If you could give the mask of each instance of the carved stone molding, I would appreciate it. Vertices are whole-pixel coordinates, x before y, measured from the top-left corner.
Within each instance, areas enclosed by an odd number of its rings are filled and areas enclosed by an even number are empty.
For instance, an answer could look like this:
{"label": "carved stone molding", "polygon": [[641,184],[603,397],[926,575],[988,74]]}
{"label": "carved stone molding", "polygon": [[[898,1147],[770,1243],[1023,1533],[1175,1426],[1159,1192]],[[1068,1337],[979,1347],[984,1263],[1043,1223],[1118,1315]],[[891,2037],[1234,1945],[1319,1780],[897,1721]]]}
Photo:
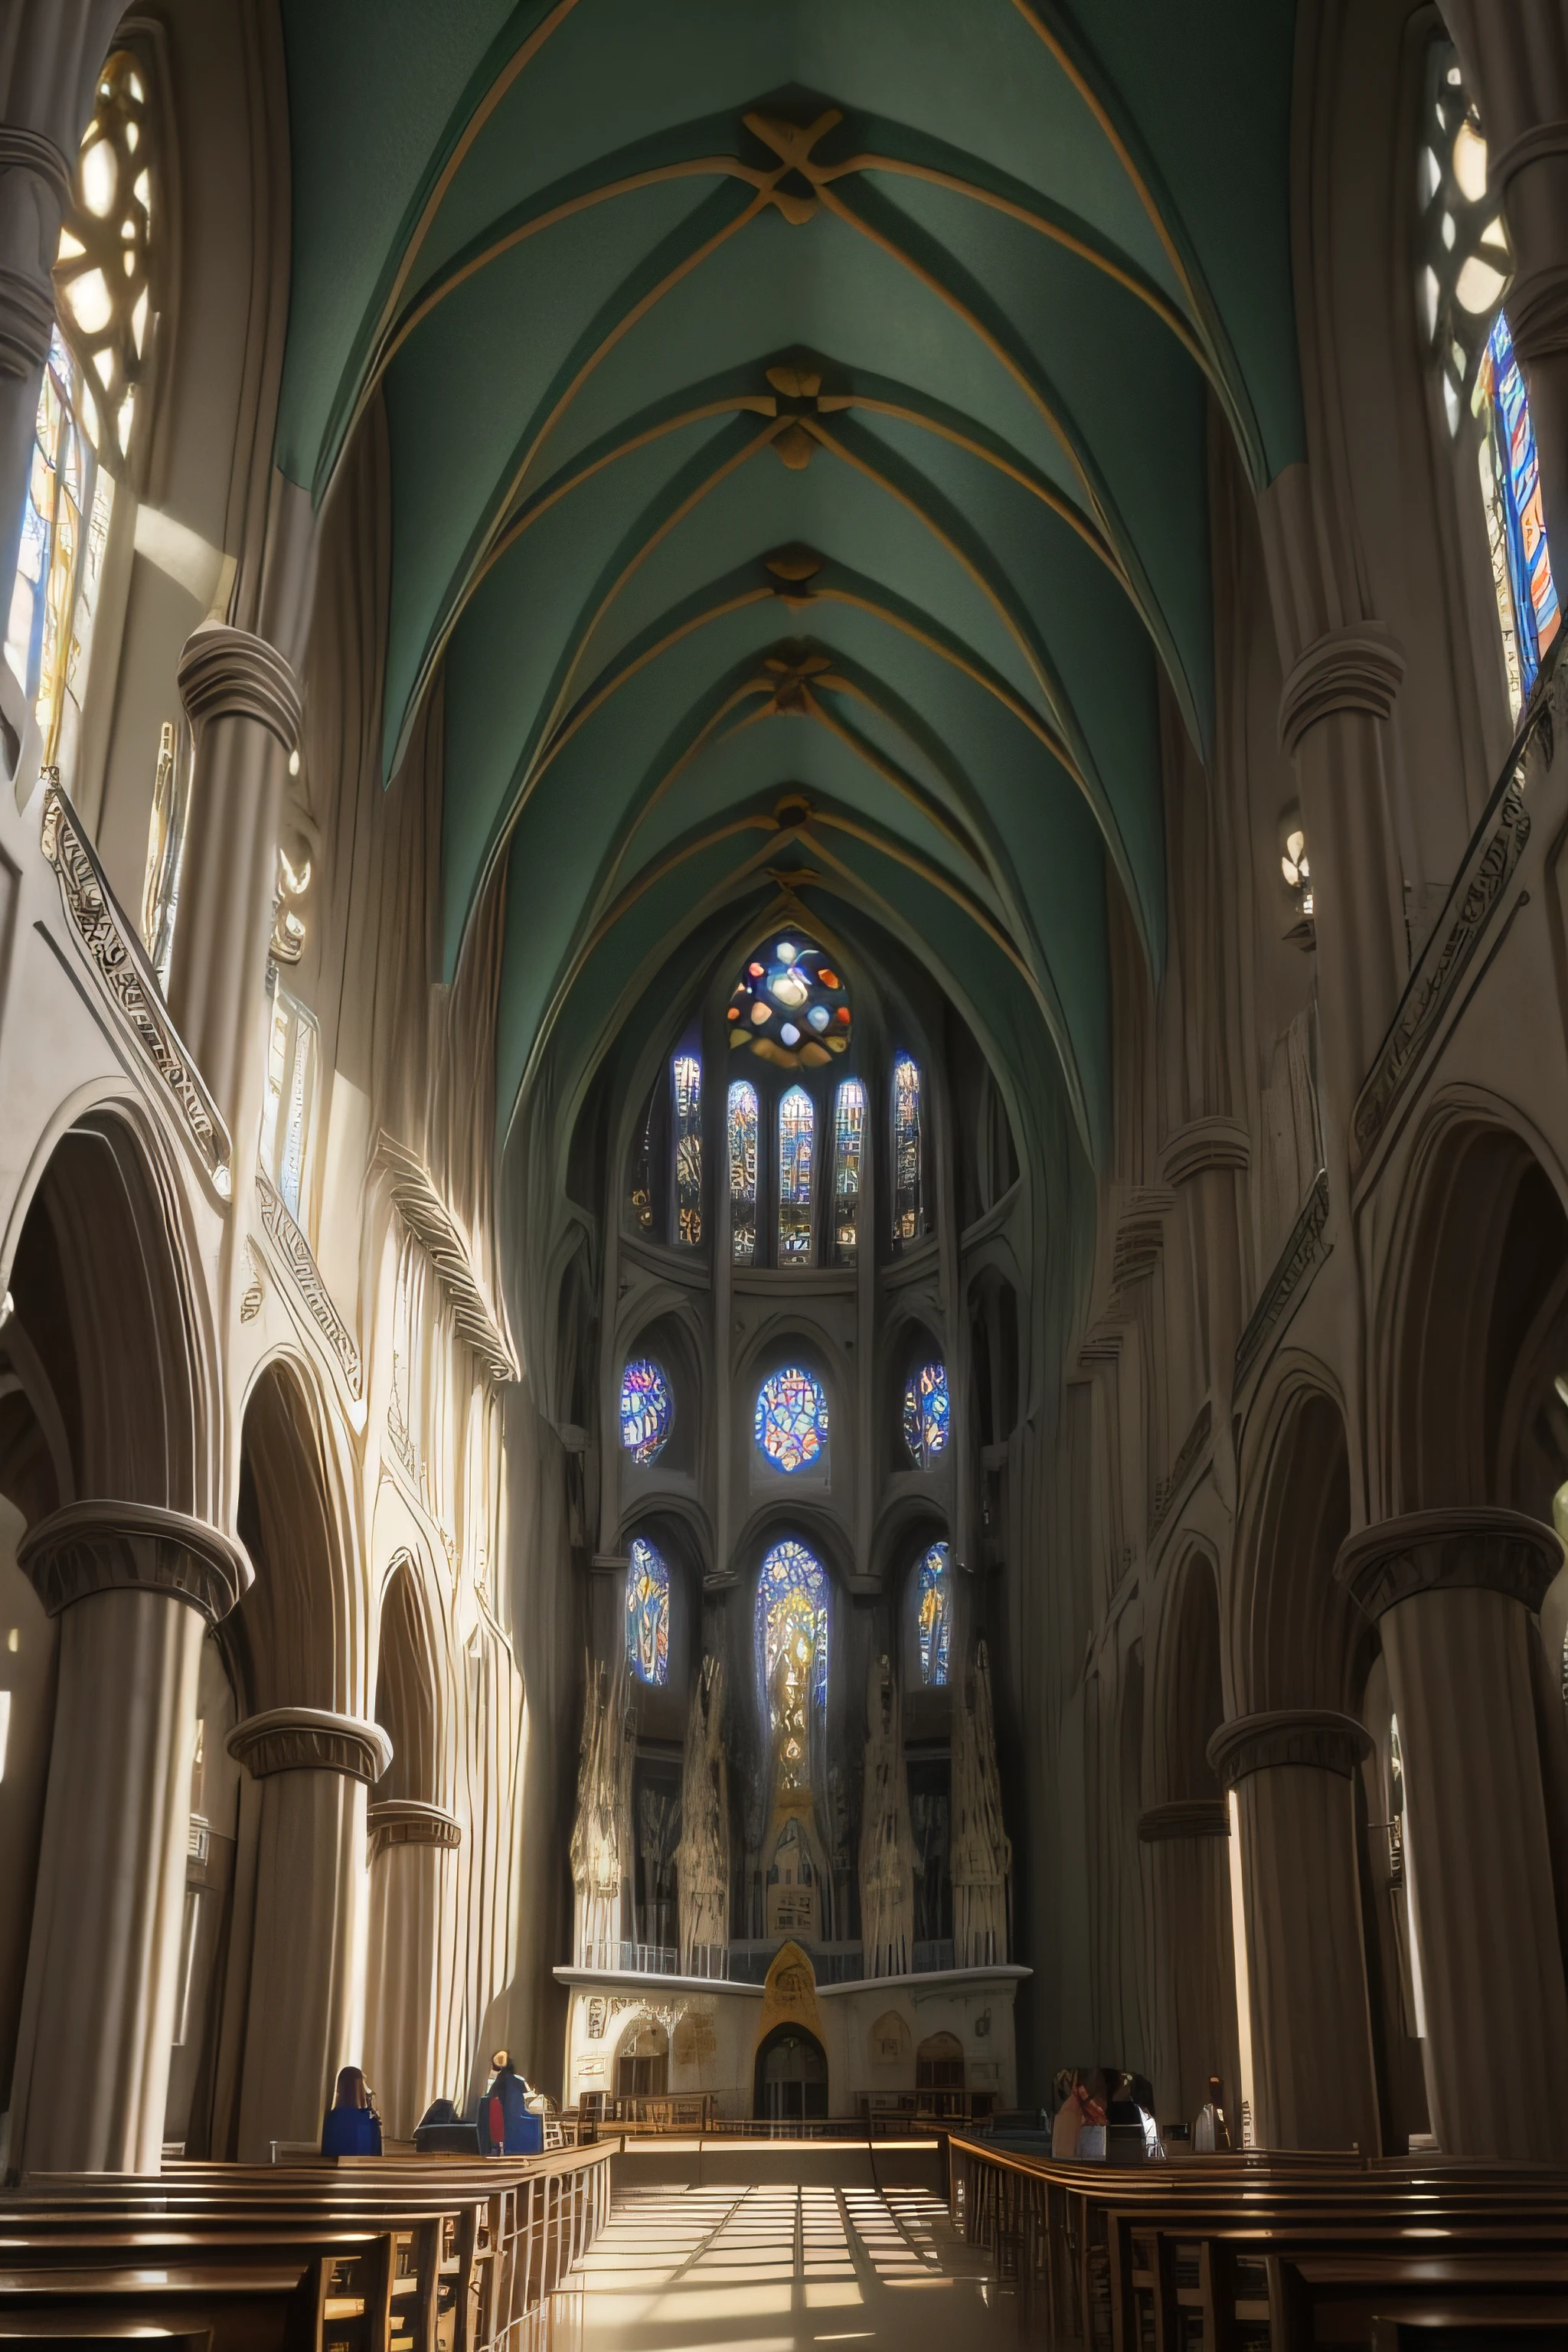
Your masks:
{"label": "carved stone molding", "polygon": [[[0,267],[0,376],[21,380],[37,375],[47,357],[56,317],[54,285],[47,267],[41,273]],[[70,201],[70,166],[59,148],[47,136],[22,124],[0,124],[0,174],[20,170],[42,184],[56,215],[48,241],[50,253]]]}
{"label": "carved stone molding", "polygon": [[1250,1165],[1250,1138],[1246,1127],[1228,1118],[1215,1117],[1192,1120],[1174,1132],[1167,1140],[1161,1154],[1160,1175],[1163,1183],[1176,1186],[1208,1170],[1247,1171]]}
{"label": "carved stone molding", "polygon": [[[1533,123],[1507,146],[1489,152],[1488,179],[1489,192],[1500,200],[1510,181],[1525,169],[1539,162],[1568,157],[1568,121],[1553,120]],[[1509,307],[1510,331],[1512,323],[1512,296],[1510,289]]]}
{"label": "carved stone molding", "polygon": [[1479,1589],[1497,1591],[1535,1613],[1563,1561],[1563,1545],[1552,1528],[1523,1513],[1501,1507],[1476,1507],[1415,1512],[1378,1523],[1349,1538],[1341,1549],[1334,1572],[1363,1613],[1375,1622],[1389,1609],[1421,1593],[1441,1590]]}
{"label": "carved stone molding", "polygon": [[1526,365],[1568,351],[1568,265],[1558,263],[1533,270],[1514,279],[1508,291],[1508,316],[1516,354]]}
{"label": "carved stone molding", "polygon": [[1175,1501],[1181,1496],[1208,1445],[1212,1431],[1212,1402],[1205,1397],[1184,1440],[1168,1477],[1156,1485],[1148,1538],[1152,1545]]}
{"label": "carved stone molding", "polygon": [[462,1827],[454,1816],[438,1806],[417,1800],[389,1800],[371,1806],[367,1815],[370,1859],[397,1845],[425,1845],[455,1851],[462,1843]]}
{"label": "carved stone molding", "polygon": [[1252,1773],[1287,1766],[1331,1771],[1349,1778],[1372,1748],[1371,1737],[1356,1719],[1333,1710],[1271,1710],[1239,1717],[1225,1724],[1207,1743],[1206,1757],[1226,1792]]}
{"label": "carved stone molding", "polygon": [[1405,670],[1405,656],[1393,634],[1375,623],[1362,623],[1330,631],[1305,649],[1284,682],[1279,710],[1279,740],[1287,754],[1293,754],[1312,725],[1341,712],[1354,712],[1384,720],[1391,715]]}
{"label": "carved stone molding", "polygon": [[253,1581],[252,1567],[242,1547],[214,1526],[178,1511],[144,1504],[94,1500],[71,1503],[31,1527],[18,1547],[17,1559],[50,1616],[94,1594],[116,1589],[158,1591],[194,1607],[215,1625],[235,1607]]}
{"label": "carved stone molding", "polygon": [[264,1231],[287,1269],[306,1308],[341,1367],[350,1393],[356,1403],[363,1402],[363,1370],[357,1343],[332,1300],[304,1235],[268,1177],[259,1168],[257,1171],[258,1198]]}
{"label": "carved stone molding", "polygon": [[43,853],[57,873],[64,911],[101,989],[158,1084],[159,1097],[174,1104],[189,1140],[219,1198],[227,1201],[231,1192],[231,1142],[224,1119],[168,1013],[155,973],[135,933],[113,898],[108,880],[64,793],[53,783],[46,790],[40,840]]}
{"label": "carved stone molding", "polygon": [[1147,1809],[1140,1817],[1137,1832],[1142,1843],[1150,1843],[1230,1836],[1228,1807],[1225,1798],[1175,1800]]}
{"label": "carved stone molding", "polygon": [[245,719],[267,728],[290,754],[298,745],[301,714],[299,690],[290,666],[270,644],[251,633],[219,624],[206,624],[195,630],[184,644],[175,679],[193,728],[204,719]]}
{"label": "carved stone molding", "polygon": [[379,1724],[324,1710],[282,1707],[250,1717],[237,1726],[227,1738],[228,1751],[257,1780],[291,1769],[330,1771],[374,1784],[389,1768],[393,1752],[390,1738]]}
{"label": "carved stone molding", "polygon": [[405,1224],[423,1246],[449,1304],[458,1329],[499,1385],[519,1379],[519,1365],[475,1272],[468,1237],[437,1193],[429,1174],[417,1157],[383,1131],[378,1141],[377,1159],[389,1171],[393,1197]]}
{"label": "carved stone molding", "polygon": [[1327,1172],[1321,1170],[1264,1291],[1237,1345],[1233,1386],[1239,1391],[1251,1368],[1289,1312],[1291,1303],[1315,1266],[1330,1254],[1322,1240],[1328,1214],[1329,1196]]}

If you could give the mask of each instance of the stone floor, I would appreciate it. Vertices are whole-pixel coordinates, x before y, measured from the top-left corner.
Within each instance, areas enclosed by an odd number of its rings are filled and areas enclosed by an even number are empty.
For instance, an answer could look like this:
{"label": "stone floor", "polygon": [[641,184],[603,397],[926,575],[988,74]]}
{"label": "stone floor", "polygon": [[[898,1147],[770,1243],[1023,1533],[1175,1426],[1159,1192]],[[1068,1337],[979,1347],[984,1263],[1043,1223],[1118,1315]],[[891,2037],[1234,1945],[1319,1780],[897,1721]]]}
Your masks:
{"label": "stone floor", "polygon": [[1012,2347],[1016,2339],[1013,2299],[999,2297],[986,2259],[951,2230],[944,2201],[921,2188],[789,2184],[773,2179],[746,2185],[634,2187],[618,2199],[608,2222],[580,2267],[573,2292],[556,2298],[547,2341],[560,2352],[813,2352],[816,2346],[889,2346],[907,2352]]}

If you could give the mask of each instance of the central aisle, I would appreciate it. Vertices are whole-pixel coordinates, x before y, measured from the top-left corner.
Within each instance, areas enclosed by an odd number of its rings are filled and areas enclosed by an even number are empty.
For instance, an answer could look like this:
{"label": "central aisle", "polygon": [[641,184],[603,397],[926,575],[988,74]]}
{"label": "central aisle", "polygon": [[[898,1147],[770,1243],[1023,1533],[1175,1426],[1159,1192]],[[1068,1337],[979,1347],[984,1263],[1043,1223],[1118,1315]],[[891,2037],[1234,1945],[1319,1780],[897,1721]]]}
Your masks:
{"label": "central aisle", "polygon": [[768,2184],[636,2189],[622,2198],[576,2273],[582,2287],[562,2297],[552,2343],[581,2345],[584,2352],[806,2352],[818,2346],[896,2346],[900,2352],[1010,2347],[1016,2340],[1013,2302],[999,2300],[987,2259],[952,2231],[942,2200],[921,2189]]}

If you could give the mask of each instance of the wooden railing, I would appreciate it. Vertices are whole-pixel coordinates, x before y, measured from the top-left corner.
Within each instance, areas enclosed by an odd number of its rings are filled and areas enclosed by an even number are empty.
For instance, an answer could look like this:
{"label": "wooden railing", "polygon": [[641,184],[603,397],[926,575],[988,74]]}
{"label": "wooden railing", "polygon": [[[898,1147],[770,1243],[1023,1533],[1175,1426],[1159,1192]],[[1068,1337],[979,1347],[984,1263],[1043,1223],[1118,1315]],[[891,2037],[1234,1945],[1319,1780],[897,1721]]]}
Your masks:
{"label": "wooden railing", "polygon": [[212,2352],[247,2352],[260,2340],[310,2352],[538,2352],[551,2297],[609,2212],[611,2158],[622,2143],[611,2140],[527,2159],[381,2158],[262,2168],[176,2164],[157,2177],[36,2175],[0,2200],[0,2307],[37,2319],[40,2331],[93,2333],[105,2320],[184,2336],[210,2329]]}
{"label": "wooden railing", "polygon": [[1564,2341],[1568,2324],[1568,2173],[1539,2167],[1367,2160],[1352,2156],[1266,2154],[1196,2158],[1128,2169],[1019,2155],[956,2134],[949,2141],[949,2209],[969,2241],[991,2248],[1003,2279],[1017,2285],[1021,2343],[1105,2352],[1270,2346],[1274,2352],[1304,2352],[1318,2342],[1371,2342],[1410,2324],[1505,2330],[1510,2345]]}

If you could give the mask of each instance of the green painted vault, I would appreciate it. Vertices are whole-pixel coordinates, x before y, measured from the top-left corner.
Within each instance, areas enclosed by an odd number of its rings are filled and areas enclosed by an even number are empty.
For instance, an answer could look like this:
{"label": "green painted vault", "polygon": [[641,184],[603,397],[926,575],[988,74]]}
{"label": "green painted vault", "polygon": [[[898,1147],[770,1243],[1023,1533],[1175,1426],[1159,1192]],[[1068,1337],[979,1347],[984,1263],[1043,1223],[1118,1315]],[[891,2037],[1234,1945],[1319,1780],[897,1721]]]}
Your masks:
{"label": "green painted vault", "polygon": [[685,943],[785,887],[837,929],[869,921],[923,957],[984,1038],[1037,1037],[1091,1160],[1109,1127],[1108,861],[1157,978],[1165,914],[1157,668],[1201,751],[1210,740],[1212,672],[1205,443],[1212,401],[1259,488],[1301,452],[1286,184],[1294,0],[284,0],[294,176],[293,283],[278,455],[320,500],[366,404],[384,396],[392,446],[393,567],[383,751],[389,779],[438,680],[446,727],[442,887],[446,971],[455,970],[479,894],[505,870],[506,943],[497,1076],[501,1134],[549,1061],[570,1094]]}

